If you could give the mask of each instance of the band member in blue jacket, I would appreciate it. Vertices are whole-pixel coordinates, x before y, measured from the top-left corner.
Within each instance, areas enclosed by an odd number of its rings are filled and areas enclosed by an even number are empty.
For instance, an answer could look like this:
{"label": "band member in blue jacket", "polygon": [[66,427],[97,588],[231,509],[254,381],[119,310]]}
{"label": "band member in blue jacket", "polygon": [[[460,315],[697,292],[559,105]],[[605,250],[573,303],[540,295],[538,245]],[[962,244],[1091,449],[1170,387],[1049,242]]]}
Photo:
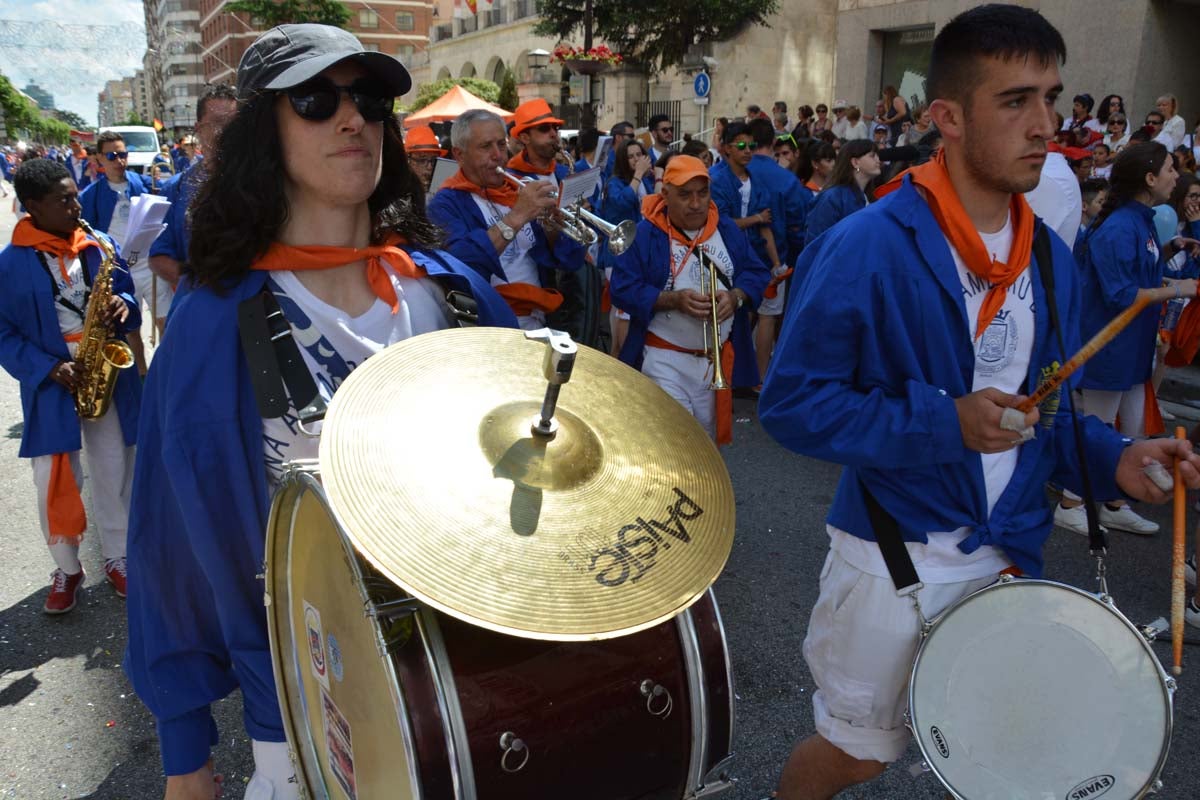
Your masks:
{"label": "band member in blue jacket", "polygon": [[524,329],[536,329],[545,325],[545,315],[559,308],[563,296],[549,287],[556,285],[554,270],[577,270],[584,264],[585,248],[559,231],[554,222],[557,211],[557,181],[549,171],[545,180],[535,179],[519,189],[497,171],[506,165],[506,136],[503,121],[490,111],[474,110],[457,117],[451,129],[452,151],[461,168],[443,183],[430,205],[429,217],[445,231],[448,251],[490,281],[509,304]]}
{"label": "band member in blue jacket", "polygon": [[[99,419],[80,424],[72,392],[83,377],[74,361],[84,327],[91,289],[102,262],[101,246],[78,227],[80,212],[76,183],[64,165],[45,159],[29,159],[14,172],[14,185],[19,200],[30,214],[17,223],[11,244],[0,253],[0,365],[20,383],[23,424],[19,456],[31,459],[42,530],[56,567],[44,609],[49,615],[70,612],[85,578],[77,551],[87,525],[81,494],[80,448],[85,441],[96,526],[100,534],[106,577],[121,597],[126,593],[126,540],[141,384],[131,370],[120,370],[108,411]],[[127,269],[119,257],[112,273],[112,299],[99,315],[120,334],[137,327],[140,319]]]}
{"label": "band member in blue jacket", "polygon": [[[866,186],[881,173],[882,167],[875,144],[868,140],[859,139],[845,143],[840,150],[832,172],[822,191],[817,195],[808,216],[804,243],[810,244],[823,233],[854,212],[866,207],[868,199],[865,193]],[[796,279],[801,280],[804,275],[798,275]]]}
{"label": "band member in blue jacket", "polygon": [[[845,466],[826,524],[831,543],[803,650],[818,689],[812,698],[816,733],[797,745],[783,771],[778,796],[782,800],[826,798],[881,774],[907,748],[906,688],[921,629],[911,598],[898,595],[880,553],[867,509],[867,491],[897,524],[924,586],[916,594],[929,619],[1013,566],[1035,578],[1042,573],[1042,551],[1053,517],[1043,489],[1049,479],[1078,491],[1081,486],[1065,385],[1023,417],[1021,433],[1000,425],[1001,417],[1078,348],[1080,311],[1076,266],[1065,244],[1050,235],[1056,302],[1067,354],[1058,346],[1032,245],[1042,227],[1021,195],[1035,186],[1055,127],[1054,103],[1062,89],[1058,65],[1066,56],[1062,37],[1041,15],[1017,6],[987,5],[962,13],[941,29],[933,45],[927,88],[935,123],[944,138],[944,155],[907,173],[884,198],[831,230],[801,255],[802,284],[792,300],[758,407],[765,430],[786,448]],[[1081,423],[1095,493],[1100,500],[1126,495],[1158,503],[1169,498],[1142,473],[1150,459],[1169,466],[1178,455],[1187,485],[1200,486],[1200,463],[1189,443],[1164,440],[1130,442],[1092,416]]]}
{"label": "band member in blue jacket", "polygon": [[[633,246],[616,258],[611,285],[613,304],[631,314],[630,329],[619,359],[644,372],[697,418],[720,445],[730,442],[732,435],[732,408],[729,390],[714,392],[709,389],[715,378],[710,357],[714,334],[707,329],[714,297],[710,289],[710,268],[718,269],[715,299],[720,330],[714,336],[721,344],[722,369],[727,373],[740,367],[757,372],[744,313],[734,322],[735,312],[758,306],[770,274],[749,245],[746,235],[732,221],[720,216],[709,194],[710,173],[698,158],[677,154],[665,168],[663,193],[647,197]],[[727,384],[733,375],[725,374]]]}
{"label": "band member in blue jacket", "polygon": [[257,769],[244,794],[248,800],[290,800],[298,796],[272,674],[261,572],[269,504],[284,462],[316,455],[319,440],[299,432],[294,409],[278,419],[260,416],[238,332],[239,303],[269,291],[290,323],[304,362],[324,396],[330,397],[354,366],[389,344],[449,325],[441,280],[478,301],[480,324],[516,324],[506,306],[474,272],[448,255],[428,248],[440,234],[424,216],[424,190],[406,161],[400,129],[392,113],[394,98],[410,90],[411,78],[397,59],[364,49],[352,34],[329,25],[283,25],[261,35],[243,55],[237,76],[238,110],[208,157],[209,175],[193,203],[191,248],[181,293],[148,377],[130,531],[129,643],[125,665],[132,684],[156,719],[169,798],[213,797],[214,777],[209,753],[218,736],[209,705],[240,687]]}

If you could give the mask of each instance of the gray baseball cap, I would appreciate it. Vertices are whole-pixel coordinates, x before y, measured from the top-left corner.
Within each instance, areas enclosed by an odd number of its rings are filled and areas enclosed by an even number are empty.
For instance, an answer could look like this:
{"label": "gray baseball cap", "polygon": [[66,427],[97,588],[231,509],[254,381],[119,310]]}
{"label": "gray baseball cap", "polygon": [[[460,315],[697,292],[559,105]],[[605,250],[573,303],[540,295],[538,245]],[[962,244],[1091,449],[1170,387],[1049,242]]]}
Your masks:
{"label": "gray baseball cap", "polygon": [[242,56],[237,73],[237,95],[245,101],[259,91],[288,89],[305,82],[337,63],[351,61],[358,63],[383,82],[399,97],[409,91],[412,84],[411,77],[401,62],[385,53],[367,51],[352,33],[334,26],[306,23],[277,26],[259,36]]}

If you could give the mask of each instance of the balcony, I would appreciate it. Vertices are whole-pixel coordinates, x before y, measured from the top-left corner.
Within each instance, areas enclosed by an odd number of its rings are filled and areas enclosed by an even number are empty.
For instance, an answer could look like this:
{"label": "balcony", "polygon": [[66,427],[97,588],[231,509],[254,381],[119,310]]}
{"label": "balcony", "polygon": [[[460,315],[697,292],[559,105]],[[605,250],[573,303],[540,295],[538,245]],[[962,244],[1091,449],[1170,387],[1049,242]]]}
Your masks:
{"label": "balcony", "polygon": [[431,41],[435,42],[447,40],[453,37],[453,23],[449,22],[434,26],[431,31]]}
{"label": "balcony", "polygon": [[470,16],[459,20],[459,35],[462,35],[475,32],[478,30],[478,16]]}
{"label": "balcony", "polygon": [[534,16],[536,12],[536,4],[535,0],[515,0],[512,6],[514,11],[513,16],[514,21],[516,20]]}
{"label": "balcony", "polygon": [[507,7],[497,7],[485,12],[485,27],[491,27],[506,24],[508,15],[507,12]]}

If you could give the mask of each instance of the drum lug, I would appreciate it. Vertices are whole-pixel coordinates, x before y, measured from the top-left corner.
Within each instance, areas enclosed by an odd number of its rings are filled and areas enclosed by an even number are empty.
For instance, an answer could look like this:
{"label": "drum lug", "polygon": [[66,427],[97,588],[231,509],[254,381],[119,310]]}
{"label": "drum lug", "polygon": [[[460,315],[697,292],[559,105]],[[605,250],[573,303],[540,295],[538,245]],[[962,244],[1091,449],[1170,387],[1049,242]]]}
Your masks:
{"label": "drum lug", "polygon": [[1156,794],[1160,792],[1163,788],[1164,784],[1160,779],[1156,779],[1146,792],[1149,794]]}
{"label": "drum lug", "polygon": [[646,709],[649,714],[665,720],[669,717],[673,709],[673,699],[669,691],[664,687],[651,679],[644,679],[639,686],[640,694],[646,698]]}
{"label": "drum lug", "polygon": [[504,732],[500,738],[499,745],[502,750],[501,767],[504,772],[512,774],[518,772],[525,767],[530,757],[530,750],[524,741],[511,732]]}
{"label": "drum lug", "polygon": [[366,603],[364,612],[367,617],[379,620],[384,620],[416,613],[423,607],[420,600],[411,597],[407,597],[402,599],[378,603],[370,602]]}
{"label": "drum lug", "polygon": [[686,796],[685,800],[701,800],[718,796],[734,789],[737,783],[737,778],[730,776],[729,770],[734,761],[734,755],[730,754],[711,768],[703,777],[699,785],[694,792]]}

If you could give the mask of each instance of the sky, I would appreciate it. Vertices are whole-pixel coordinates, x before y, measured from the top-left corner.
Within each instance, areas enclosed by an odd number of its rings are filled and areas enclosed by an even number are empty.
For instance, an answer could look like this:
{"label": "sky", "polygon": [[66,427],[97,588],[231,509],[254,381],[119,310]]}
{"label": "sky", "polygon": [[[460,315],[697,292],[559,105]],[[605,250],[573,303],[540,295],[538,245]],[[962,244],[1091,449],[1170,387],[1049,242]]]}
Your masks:
{"label": "sky", "polygon": [[[145,48],[144,19],[141,0],[0,0],[0,71],[22,90],[31,79],[53,95],[57,107],[75,112],[93,125],[97,122],[98,105],[97,98],[106,81],[132,75],[141,66]],[[53,24],[122,26],[123,32],[108,39],[98,31],[65,38],[56,34]],[[3,24],[11,21],[42,23],[32,37],[21,37],[22,47],[12,47]]]}

